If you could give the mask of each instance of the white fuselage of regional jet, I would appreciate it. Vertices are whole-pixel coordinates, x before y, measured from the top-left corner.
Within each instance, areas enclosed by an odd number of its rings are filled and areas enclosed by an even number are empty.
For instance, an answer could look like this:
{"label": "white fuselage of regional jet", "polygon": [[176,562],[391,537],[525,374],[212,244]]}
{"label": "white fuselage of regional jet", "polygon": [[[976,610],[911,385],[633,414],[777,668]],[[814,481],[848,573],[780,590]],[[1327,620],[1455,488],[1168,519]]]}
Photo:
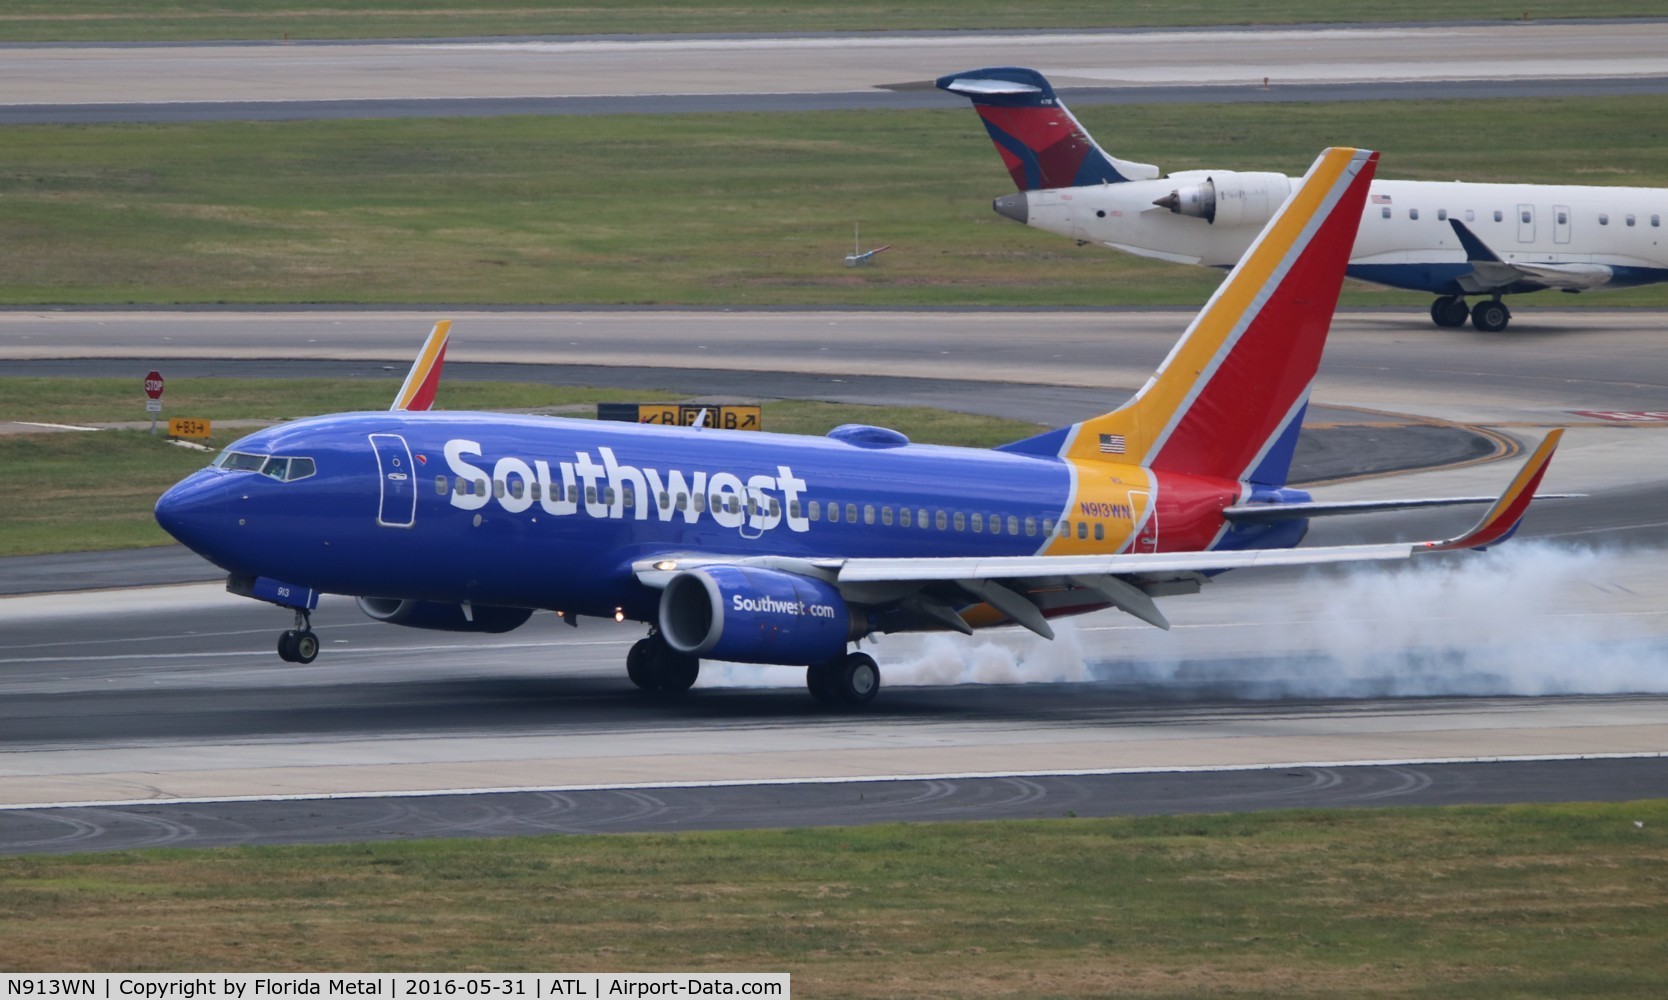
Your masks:
{"label": "white fuselage of regional jet", "polygon": [[[1668,190],[1641,188],[1375,180],[1351,256],[1349,275],[1388,286],[1452,295],[1484,291],[1459,284],[1474,267],[1449,219],[1460,220],[1505,262],[1535,268],[1535,276],[1517,292],[1543,287],[1580,289],[1641,284],[1668,279]],[[1026,224],[1085,242],[1174,262],[1231,267],[1290,193],[1291,181],[1283,174],[1192,170],[1157,179],[1071,188],[1039,189],[998,199],[998,211],[1018,220],[1021,198]]]}

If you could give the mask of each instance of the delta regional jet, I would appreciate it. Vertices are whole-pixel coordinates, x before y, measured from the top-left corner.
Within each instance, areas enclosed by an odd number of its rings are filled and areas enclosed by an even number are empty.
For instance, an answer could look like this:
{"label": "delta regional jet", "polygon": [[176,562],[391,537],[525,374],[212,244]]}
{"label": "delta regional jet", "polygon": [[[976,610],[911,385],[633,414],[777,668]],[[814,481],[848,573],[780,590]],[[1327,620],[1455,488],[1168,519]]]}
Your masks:
{"label": "delta regional jet", "polygon": [[[1439,327],[1462,327],[1468,319],[1479,331],[1504,331],[1512,316],[1501,296],[1553,288],[1572,293],[1602,288],[1619,288],[1668,281],[1668,189],[1617,187],[1377,180],[1373,182],[1350,257],[1348,276],[1381,285],[1436,294],[1429,314]],[[1119,159],[1104,152],[1058,98],[1043,74],[1023,68],[997,66],[939,77],[937,87],[970,98],[1019,190],[994,200],[993,209],[1007,218],[1079,241],[1173,262],[1230,268],[1292,192],[1293,179],[1280,173],[1193,169],[1161,177],[1157,166]],[[1484,296],[1468,307],[1466,296]]]}
{"label": "delta regional jet", "polygon": [[[882,632],[974,629],[1011,623],[1052,638],[1051,618],[1113,607],[1162,629],[1169,626],[1154,598],[1195,592],[1213,575],[1232,568],[1403,559],[1421,553],[1482,547],[1506,539],[1526,510],[1547,467],[1559,432],[1546,437],[1501,496],[1325,504],[1284,483],[1378,154],[1336,148],[1323,153],[1146,385],[1120,409],[991,450],[915,445],[893,429],[845,424],[823,438],[476,412],[429,411],[447,329],[438,326],[391,411],[326,415],[267,428],[240,440],[159,498],[155,517],[169,533],[229,572],[229,590],[290,608],[296,621],[277,643],[283,659],[310,663],[320,647],[309,623],[320,592],[354,595],[370,617],[402,626],[493,633],[520,626],[537,610],[648,623],[625,665],[640,688],[681,693],[695,683],[701,658],[805,668],[810,693],[825,704],[864,705],[881,686],[877,661],[852,645]],[[1474,530],[1444,541],[1295,549],[1312,516],[1440,504],[1493,503]]]}

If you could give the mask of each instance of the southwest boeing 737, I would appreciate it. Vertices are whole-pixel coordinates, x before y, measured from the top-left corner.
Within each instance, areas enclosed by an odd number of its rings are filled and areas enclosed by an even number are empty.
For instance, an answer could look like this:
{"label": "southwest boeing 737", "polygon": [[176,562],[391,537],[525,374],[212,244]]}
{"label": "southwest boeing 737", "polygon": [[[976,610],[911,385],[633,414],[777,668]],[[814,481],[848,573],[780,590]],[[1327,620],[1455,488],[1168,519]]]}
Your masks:
{"label": "southwest boeing 737", "polygon": [[[1378,180],[1373,183],[1350,258],[1348,276],[1389,287],[1434,293],[1430,316],[1439,327],[1461,327],[1468,319],[1480,331],[1505,330],[1512,315],[1500,296],[1546,289],[1570,292],[1635,286],[1668,280],[1668,190],[1647,188]],[[971,99],[1019,191],[994,200],[995,211],[1022,223],[1088,243],[1173,262],[1230,267],[1292,191],[1293,179],[1281,173],[1194,169],[1161,177],[1157,166],[1118,159],[1102,150],[1064,105],[1041,73],[1023,67],[976,69],[939,78],[936,86]],[[1466,296],[1484,296],[1468,307]]]}
{"label": "southwest boeing 737", "polygon": [[[308,620],[321,591],[354,596],[373,619],[423,628],[497,633],[523,624],[537,609],[650,624],[627,658],[628,677],[643,689],[683,692],[695,682],[701,658],[802,667],[817,700],[856,706],[874,698],[881,681],[876,660],[851,645],[879,633],[1017,625],[1051,638],[1050,618],[1113,607],[1161,628],[1169,627],[1154,598],[1197,591],[1215,573],[1259,566],[1405,559],[1417,553],[1480,547],[1505,539],[1525,513],[1558,438],[1549,434],[1500,497],[1323,504],[1284,484],[1377,154],[1337,148],[1324,152],[1147,384],[1121,409],[991,450],[916,445],[889,428],[846,424],[822,438],[488,413],[429,411],[447,330],[438,326],[391,411],[327,415],[271,427],[234,442],[212,464],[173,487],[156,503],[156,519],[175,537],[229,572],[229,590],[292,609],[296,624],[278,640],[282,658],[309,663],[319,650]],[[1474,530],[1447,541],[1294,549],[1315,515],[1494,501]]]}

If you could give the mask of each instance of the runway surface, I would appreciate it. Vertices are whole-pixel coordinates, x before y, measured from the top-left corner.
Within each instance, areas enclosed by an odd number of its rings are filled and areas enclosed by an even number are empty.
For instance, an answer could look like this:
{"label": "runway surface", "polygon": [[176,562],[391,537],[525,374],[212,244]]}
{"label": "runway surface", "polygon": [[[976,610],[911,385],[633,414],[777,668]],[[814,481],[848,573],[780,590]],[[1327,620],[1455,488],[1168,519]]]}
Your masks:
{"label": "runway surface", "polygon": [[412,42],[67,46],[11,46],[0,64],[0,122],[13,123],[521,114],[665,113],[959,106],[962,100],[931,90],[930,81],[945,74],[992,64],[1038,67],[1075,103],[1527,97],[1659,93],[1668,88],[1668,21],[1642,20],[1265,29],[914,33],[810,36],[575,38]]}
{"label": "runway surface", "polygon": [[[1636,424],[1569,412],[1660,408],[1668,375],[1657,312],[1524,310],[1506,336],[1434,330],[1415,311],[1354,311],[1341,318],[1315,394],[1330,421],[1371,410],[1382,433],[1461,423],[1508,442],[1534,440],[1545,426],[1573,424],[1546,488],[1589,496],[1537,507],[1515,542],[1492,552],[1384,571],[1227,575],[1197,597],[1166,600],[1169,634],[1109,612],[1076,620],[1054,644],[1006,631],[962,639],[888,636],[877,649],[888,686],[872,712],[858,718],[817,713],[797,671],[710,665],[690,700],[676,704],[638,697],[619,667],[641,628],[587,620],[575,631],[544,615],[514,634],[480,638],[398,630],[367,621],[346,600],[328,599],[315,619],[326,650],[310,667],[280,664],[269,650],[286,616],[208,584],[0,598],[0,803],[29,808],[0,811],[0,851],[75,850],[163,843],[275,842],[569,830],[662,829],[778,823],[1267,807],[1272,805],[1494,800],[1501,794],[1612,799],[1663,794],[1660,760],[1609,760],[1668,751],[1668,585],[1659,571],[1668,541],[1668,423]],[[668,379],[690,395],[754,389],[1042,411],[1049,421],[1126,392],[1167,352],[1186,312],[729,312],[536,310],[454,314],[454,364],[557,363],[562,377]],[[163,365],[169,356],[201,378],[226,363],[300,374],[323,362],[394,382],[433,315],[397,311],[0,313],[0,356],[17,365]],[[1317,489],[1339,497],[1494,493],[1511,470],[1494,461]],[[1441,536],[1464,528],[1475,511],[1317,523],[1317,541]],[[1508,765],[1477,762],[1549,756],[1587,763]],[[1205,770],[1092,778],[1072,771]],[[162,801],[281,797],[261,805]],[[30,566],[8,560],[0,577],[26,576]]]}

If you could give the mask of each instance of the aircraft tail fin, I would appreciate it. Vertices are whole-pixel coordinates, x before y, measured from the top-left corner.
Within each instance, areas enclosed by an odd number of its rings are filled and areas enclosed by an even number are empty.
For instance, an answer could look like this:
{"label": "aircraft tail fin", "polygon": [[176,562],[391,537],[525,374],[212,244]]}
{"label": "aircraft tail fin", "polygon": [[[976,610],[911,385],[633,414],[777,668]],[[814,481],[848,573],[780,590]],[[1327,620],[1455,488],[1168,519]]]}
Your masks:
{"label": "aircraft tail fin", "polygon": [[1004,450],[1057,454],[1070,460],[1137,462],[1147,467],[1278,487],[1284,484],[1378,156],[1374,151],[1339,148],[1324,150],[1288,200],[1233,269],[1147,384],[1121,409],[1009,446]]}
{"label": "aircraft tail fin", "polygon": [[451,320],[441,320],[435,324],[413,364],[391,407],[390,411],[426,411],[432,407],[443,367]]}
{"label": "aircraft tail fin", "polygon": [[943,76],[935,81],[938,88],[970,98],[1005,164],[1020,191],[1153,179],[1161,174],[1157,166],[1118,159],[1103,151],[1056,95],[1046,78],[1034,70],[1016,67],[991,67]]}

